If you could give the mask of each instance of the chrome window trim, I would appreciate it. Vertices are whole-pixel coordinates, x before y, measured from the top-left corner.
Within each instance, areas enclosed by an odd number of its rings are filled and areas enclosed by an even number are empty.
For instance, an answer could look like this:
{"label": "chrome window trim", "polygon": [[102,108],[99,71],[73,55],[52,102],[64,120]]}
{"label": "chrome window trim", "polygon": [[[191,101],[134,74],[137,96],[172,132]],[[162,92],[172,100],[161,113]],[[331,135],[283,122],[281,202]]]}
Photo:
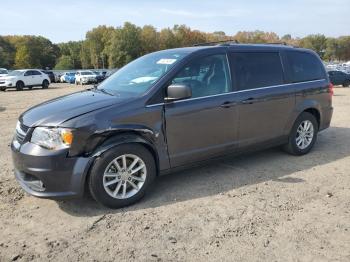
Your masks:
{"label": "chrome window trim", "polygon": [[[193,98],[184,99],[182,100],[174,101],[171,103],[177,103],[195,100],[203,99],[211,97],[215,97],[220,96],[233,94],[237,93],[241,93],[251,91],[268,89],[288,86],[301,84],[308,83],[319,82],[326,81],[326,79],[320,79],[318,80],[314,80],[306,81],[295,83],[291,83],[278,85],[270,86],[263,87],[250,89],[235,91],[224,93],[206,96],[199,97]],[[146,105],[146,107],[153,107],[166,104],[167,103],[162,102],[162,103],[153,104],[149,105]]]}

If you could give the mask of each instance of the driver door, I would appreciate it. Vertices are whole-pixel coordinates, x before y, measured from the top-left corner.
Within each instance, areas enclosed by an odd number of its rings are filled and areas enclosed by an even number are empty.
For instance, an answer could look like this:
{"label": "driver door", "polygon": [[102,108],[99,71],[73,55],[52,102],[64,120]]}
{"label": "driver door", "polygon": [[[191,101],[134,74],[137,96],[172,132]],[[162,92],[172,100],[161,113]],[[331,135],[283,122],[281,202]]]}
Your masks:
{"label": "driver door", "polygon": [[192,90],[192,97],[187,99],[166,103],[165,108],[166,129],[168,152],[171,166],[174,167],[183,165],[210,158],[234,150],[237,146],[237,134],[238,130],[237,121],[238,119],[236,102],[236,95],[231,92],[232,88],[229,69],[226,54],[218,54],[195,58],[180,71],[171,82],[171,84],[184,84],[190,86]]}

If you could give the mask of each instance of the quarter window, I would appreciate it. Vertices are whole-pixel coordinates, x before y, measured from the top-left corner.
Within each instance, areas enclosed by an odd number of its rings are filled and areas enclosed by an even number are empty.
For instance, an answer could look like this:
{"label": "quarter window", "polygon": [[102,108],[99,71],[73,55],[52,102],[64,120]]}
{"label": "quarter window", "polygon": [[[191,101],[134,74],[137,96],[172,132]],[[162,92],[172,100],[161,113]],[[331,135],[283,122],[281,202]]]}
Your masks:
{"label": "quarter window", "polygon": [[276,85],[284,84],[283,71],[282,66],[280,58],[279,53],[275,52],[241,52],[239,53],[231,53],[231,69],[233,76],[232,75],[237,90],[245,90]]}
{"label": "quarter window", "polygon": [[310,53],[305,52],[291,51],[287,51],[286,54],[289,71],[289,75],[290,81],[294,83],[306,81],[317,80],[325,78],[324,71],[321,63],[316,56]]}
{"label": "quarter window", "polygon": [[38,71],[34,70],[32,71],[32,75],[40,75],[42,74]]}
{"label": "quarter window", "polygon": [[222,54],[218,55],[212,55],[196,59],[188,64],[180,71],[172,81],[173,84],[185,84],[192,88],[192,96],[193,98],[225,93],[230,92],[231,88],[229,70],[226,55]]}

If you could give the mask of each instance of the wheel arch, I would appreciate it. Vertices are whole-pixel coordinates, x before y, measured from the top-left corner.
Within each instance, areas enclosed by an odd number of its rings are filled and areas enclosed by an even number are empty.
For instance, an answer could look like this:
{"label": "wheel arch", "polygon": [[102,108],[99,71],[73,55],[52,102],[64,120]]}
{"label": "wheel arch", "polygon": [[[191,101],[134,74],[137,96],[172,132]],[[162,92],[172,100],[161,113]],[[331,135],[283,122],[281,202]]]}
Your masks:
{"label": "wheel arch", "polygon": [[290,116],[287,122],[285,129],[285,134],[288,136],[296,120],[303,112],[307,112],[310,113],[315,116],[316,119],[318,124],[318,128],[320,128],[322,121],[322,113],[321,106],[317,101],[313,100],[304,100],[303,102],[296,106],[295,110],[293,112]]}
{"label": "wheel arch", "polygon": [[23,80],[18,80],[16,81],[16,85],[15,85],[16,87],[18,83],[23,83],[23,86],[25,86],[25,84]]}
{"label": "wheel arch", "polygon": [[106,152],[111,149],[123,144],[130,144],[135,143],[143,146],[151,153],[154,158],[156,166],[156,172],[157,170],[156,176],[159,176],[160,171],[159,166],[159,160],[158,153],[154,145],[146,138],[139,132],[135,131],[129,131],[125,132],[121,132],[115,133],[106,139],[101,144],[96,147],[94,151],[89,154],[92,160],[90,163],[87,171],[84,178],[82,179],[83,183],[82,187],[83,187],[85,192],[88,185],[88,181],[90,174],[92,168],[96,160]]}

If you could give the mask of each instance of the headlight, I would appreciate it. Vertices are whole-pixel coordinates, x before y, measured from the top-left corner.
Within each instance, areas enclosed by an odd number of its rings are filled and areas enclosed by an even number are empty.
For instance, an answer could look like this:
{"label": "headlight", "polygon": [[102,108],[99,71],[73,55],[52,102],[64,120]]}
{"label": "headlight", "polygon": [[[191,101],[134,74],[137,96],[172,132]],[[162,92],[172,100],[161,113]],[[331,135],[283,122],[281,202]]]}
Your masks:
{"label": "headlight", "polygon": [[63,128],[52,128],[40,127],[36,127],[32,133],[31,142],[38,145],[48,149],[60,149],[69,148],[71,145],[73,141],[73,135],[71,131],[71,130]]}

